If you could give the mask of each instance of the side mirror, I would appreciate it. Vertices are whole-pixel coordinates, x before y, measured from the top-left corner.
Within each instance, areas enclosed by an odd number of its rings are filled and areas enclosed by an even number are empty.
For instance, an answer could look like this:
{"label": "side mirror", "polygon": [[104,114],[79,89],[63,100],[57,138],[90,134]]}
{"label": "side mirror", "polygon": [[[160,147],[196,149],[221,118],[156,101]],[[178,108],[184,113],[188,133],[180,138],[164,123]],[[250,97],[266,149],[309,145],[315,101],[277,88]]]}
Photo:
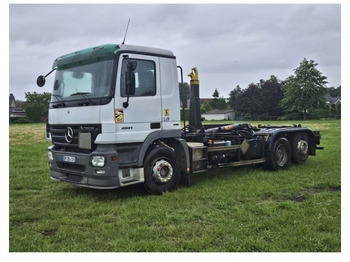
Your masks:
{"label": "side mirror", "polygon": [[132,72],[128,72],[129,81],[126,82],[128,83],[127,90],[127,94],[132,96],[135,95],[135,88],[136,90],[135,84],[136,86],[135,81],[135,73],[133,70]]}
{"label": "side mirror", "polygon": [[131,95],[135,95],[135,72],[137,65],[137,61],[131,61],[129,60],[127,64],[127,72],[126,77],[127,77],[126,81],[127,85],[126,88],[126,92],[128,96]]}
{"label": "side mirror", "polygon": [[37,84],[40,88],[41,87],[45,85],[45,77],[42,75],[40,75],[37,79]]}
{"label": "side mirror", "polygon": [[135,95],[135,88],[136,90],[135,83],[135,72],[137,65],[137,61],[131,61],[129,60],[129,56],[125,55],[124,58],[127,59],[127,71],[125,76],[126,78],[126,89],[127,101],[125,102],[123,102],[123,107],[126,108],[129,106],[129,99],[130,95]]}

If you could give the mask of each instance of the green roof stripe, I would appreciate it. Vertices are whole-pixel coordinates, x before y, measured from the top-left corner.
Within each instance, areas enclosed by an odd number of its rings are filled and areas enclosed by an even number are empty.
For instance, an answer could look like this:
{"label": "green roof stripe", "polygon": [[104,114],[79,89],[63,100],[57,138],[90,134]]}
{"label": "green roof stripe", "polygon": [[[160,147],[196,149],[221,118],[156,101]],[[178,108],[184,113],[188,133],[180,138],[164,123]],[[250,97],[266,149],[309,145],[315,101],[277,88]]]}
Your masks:
{"label": "green roof stripe", "polygon": [[79,64],[83,62],[88,62],[88,61],[112,59],[115,55],[116,51],[119,49],[119,45],[113,44],[105,44],[107,45],[103,45],[86,49],[78,51],[62,56],[58,57],[54,62],[52,68],[58,68],[62,66],[70,64],[70,65]]}

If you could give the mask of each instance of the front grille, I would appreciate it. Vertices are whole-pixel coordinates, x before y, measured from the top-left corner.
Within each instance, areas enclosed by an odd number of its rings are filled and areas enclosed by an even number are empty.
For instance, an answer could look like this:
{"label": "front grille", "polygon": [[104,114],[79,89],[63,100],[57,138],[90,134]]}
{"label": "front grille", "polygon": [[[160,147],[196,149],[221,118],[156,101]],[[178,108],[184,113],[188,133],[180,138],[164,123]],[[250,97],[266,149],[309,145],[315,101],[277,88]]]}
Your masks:
{"label": "front grille", "polygon": [[71,143],[67,142],[65,136],[66,128],[68,127],[64,126],[56,126],[51,128],[50,128],[49,132],[50,131],[53,143],[56,145],[64,146],[69,147],[78,147],[78,142],[79,127],[71,127],[73,131],[73,139]]}
{"label": "front grille", "polygon": [[85,170],[85,166],[83,165],[68,163],[61,162],[57,162],[57,164],[58,168],[59,168],[72,171],[79,172],[84,172]]}
{"label": "front grille", "polygon": [[[92,142],[91,151],[96,150],[96,146],[93,142],[96,140],[97,135],[101,133],[101,125],[47,125],[47,131],[51,133],[52,142],[58,150],[63,149],[66,151],[74,151],[72,152],[87,151],[85,150],[79,150],[79,132],[87,133],[91,133],[91,144]],[[65,136],[66,130],[69,126],[73,131],[73,137],[70,143],[66,140]]]}

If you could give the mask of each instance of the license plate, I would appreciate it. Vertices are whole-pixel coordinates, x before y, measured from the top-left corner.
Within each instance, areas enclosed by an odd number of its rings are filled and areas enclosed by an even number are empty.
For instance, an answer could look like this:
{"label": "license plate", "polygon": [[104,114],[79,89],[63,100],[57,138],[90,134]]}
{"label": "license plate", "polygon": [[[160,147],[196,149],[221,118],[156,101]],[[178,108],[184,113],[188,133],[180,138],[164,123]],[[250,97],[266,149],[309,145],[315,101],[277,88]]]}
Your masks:
{"label": "license plate", "polygon": [[64,162],[75,163],[76,161],[76,157],[72,156],[68,156],[64,155],[63,156],[62,158]]}

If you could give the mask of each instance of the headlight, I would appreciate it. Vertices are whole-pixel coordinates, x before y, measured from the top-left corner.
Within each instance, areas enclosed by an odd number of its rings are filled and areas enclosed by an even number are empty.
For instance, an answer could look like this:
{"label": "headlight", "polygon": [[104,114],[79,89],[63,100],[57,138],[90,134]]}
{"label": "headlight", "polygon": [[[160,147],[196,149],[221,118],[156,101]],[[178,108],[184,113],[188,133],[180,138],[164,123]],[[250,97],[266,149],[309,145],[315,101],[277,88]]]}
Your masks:
{"label": "headlight", "polygon": [[48,159],[49,161],[53,161],[53,153],[50,151],[48,151]]}
{"label": "headlight", "polygon": [[103,156],[92,156],[91,160],[91,164],[96,167],[103,167],[105,163],[105,157]]}

